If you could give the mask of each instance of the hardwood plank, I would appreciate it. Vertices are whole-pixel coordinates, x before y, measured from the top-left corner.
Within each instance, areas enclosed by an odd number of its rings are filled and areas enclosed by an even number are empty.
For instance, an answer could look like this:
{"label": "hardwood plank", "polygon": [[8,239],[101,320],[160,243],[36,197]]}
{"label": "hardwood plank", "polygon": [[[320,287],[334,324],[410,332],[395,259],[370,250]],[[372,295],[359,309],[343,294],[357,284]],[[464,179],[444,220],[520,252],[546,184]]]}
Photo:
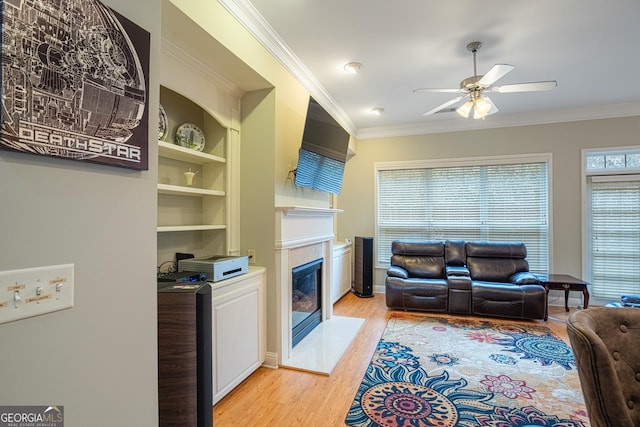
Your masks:
{"label": "hardwood plank", "polygon": [[[334,305],[334,315],[365,318],[366,320],[357,337],[351,345],[330,376],[318,375],[284,368],[276,369],[260,368],[214,406],[214,427],[247,426],[272,426],[276,427],[301,426],[344,426],[344,420],[374,351],[393,310],[387,309],[384,295],[377,294],[372,298],[359,298],[353,294],[349,293]],[[566,331],[566,320],[568,316],[563,307],[553,306],[549,308],[550,316],[549,321],[533,321],[548,327],[568,343]]]}

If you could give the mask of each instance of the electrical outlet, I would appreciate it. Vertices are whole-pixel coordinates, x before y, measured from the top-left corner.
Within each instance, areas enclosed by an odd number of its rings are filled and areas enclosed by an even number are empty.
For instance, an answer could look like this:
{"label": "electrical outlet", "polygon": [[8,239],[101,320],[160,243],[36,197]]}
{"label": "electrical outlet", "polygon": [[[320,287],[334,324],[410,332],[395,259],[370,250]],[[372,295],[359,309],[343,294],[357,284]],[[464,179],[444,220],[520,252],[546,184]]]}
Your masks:
{"label": "electrical outlet", "polygon": [[256,253],[254,249],[250,249],[247,251],[249,259],[249,264],[255,264],[256,260],[255,261]]}

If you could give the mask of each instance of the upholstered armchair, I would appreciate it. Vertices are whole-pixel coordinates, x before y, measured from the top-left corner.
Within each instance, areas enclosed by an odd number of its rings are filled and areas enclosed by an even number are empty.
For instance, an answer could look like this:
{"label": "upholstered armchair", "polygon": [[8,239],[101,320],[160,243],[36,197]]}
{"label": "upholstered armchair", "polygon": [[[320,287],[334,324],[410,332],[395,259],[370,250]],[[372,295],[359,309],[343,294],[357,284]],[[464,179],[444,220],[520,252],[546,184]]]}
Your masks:
{"label": "upholstered armchair", "polygon": [[593,427],[629,427],[640,426],[640,308],[630,308],[596,307],[575,312],[570,315],[567,321],[567,331],[575,356],[586,406]]}

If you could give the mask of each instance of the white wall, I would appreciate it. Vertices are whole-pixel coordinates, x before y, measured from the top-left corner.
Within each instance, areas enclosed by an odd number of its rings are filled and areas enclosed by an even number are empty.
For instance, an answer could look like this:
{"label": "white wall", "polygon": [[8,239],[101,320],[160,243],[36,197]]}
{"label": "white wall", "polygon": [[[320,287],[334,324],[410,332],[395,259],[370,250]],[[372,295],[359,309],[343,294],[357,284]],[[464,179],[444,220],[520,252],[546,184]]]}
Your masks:
{"label": "white wall", "polygon": [[[374,163],[385,161],[448,159],[535,153],[552,153],[551,221],[552,231],[551,265],[554,272],[574,275],[580,278],[582,274],[581,197],[581,150],[585,148],[612,147],[639,145],[640,117],[623,118],[482,130],[358,141],[357,155],[347,163],[343,191],[339,199],[340,208],[346,211],[340,216],[338,239],[357,236],[375,236],[375,208]],[[376,285],[382,286],[384,281],[384,270],[377,270]]]}
{"label": "white wall", "polygon": [[[10,152],[0,150],[0,270],[6,270],[69,263],[75,263],[75,307],[63,311],[0,325],[0,403],[4,405],[64,405],[66,426],[158,426],[157,414],[156,263],[156,211],[157,148],[154,112],[150,120],[149,170],[144,172]],[[161,11],[158,2],[151,0],[104,0],[106,4],[151,33],[150,111],[156,111],[158,103],[157,76]]]}

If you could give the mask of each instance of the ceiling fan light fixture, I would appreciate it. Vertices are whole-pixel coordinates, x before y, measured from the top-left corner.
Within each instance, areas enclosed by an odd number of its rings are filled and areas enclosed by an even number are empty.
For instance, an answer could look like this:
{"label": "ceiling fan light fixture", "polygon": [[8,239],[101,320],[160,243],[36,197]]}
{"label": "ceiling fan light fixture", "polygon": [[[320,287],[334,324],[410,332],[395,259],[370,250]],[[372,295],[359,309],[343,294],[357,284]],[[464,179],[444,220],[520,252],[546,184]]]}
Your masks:
{"label": "ceiling fan light fixture", "polygon": [[465,118],[468,118],[474,105],[474,103],[470,100],[466,102],[461,106],[456,109],[456,112],[461,116]]}
{"label": "ceiling fan light fixture", "polygon": [[484,119],[489,113],[492,107],[491,103],[487,102],[484,98],[480,97],[475,101],[474,110],[474,119]]}
{"label": "ceiling fan light fixture", "polygon": [[352,74],[357,74],[362,67],[363,66],[361,63],[357,62],[350,62],[348,63],[343,66],[344,70]]}

